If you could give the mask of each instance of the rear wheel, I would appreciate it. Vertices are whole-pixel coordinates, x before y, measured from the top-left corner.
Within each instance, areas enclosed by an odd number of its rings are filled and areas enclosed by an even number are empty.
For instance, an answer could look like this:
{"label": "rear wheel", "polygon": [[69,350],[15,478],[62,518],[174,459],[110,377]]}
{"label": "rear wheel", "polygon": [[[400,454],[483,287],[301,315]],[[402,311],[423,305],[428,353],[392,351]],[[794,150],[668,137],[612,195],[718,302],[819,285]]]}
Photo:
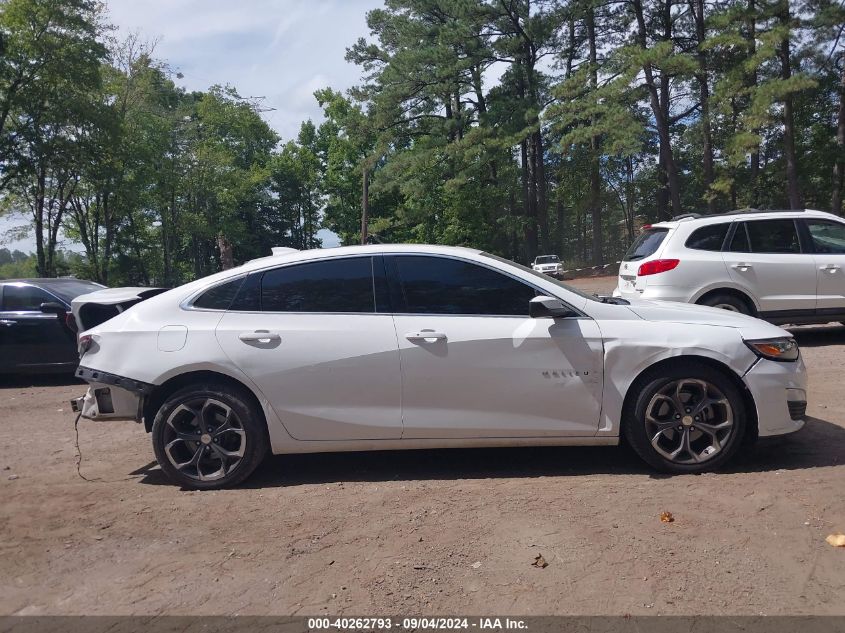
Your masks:
{"label": "rear wheel", "polygon": [[719,294],[710,296],[699,302],[700,304],[727,310],[744,314],[751,314],[751,311],[746,301],[734,295],[728,294]]}
{"label": "rear wheel", "polygon": [[152,431],[153,446],[158,463],[167,476],[175,483],[190,489],[217,489],[236,485],[246,479],[260,463],[268,451],[269,444],[262,412],[242,390],[226,384],[207,384],[186,387],[177,391],[162,404],[154,420]]}
{"label": "rear wheel", "polygon": [[623,426],[626,438],[642,459],[659,470],[672,473],[696,473],[714,469],[728,461],[740,447],[746,428],[746,414],[744,400],[733,382],[720,371],[699,363],[691,362],[660,370],[640,381],[632,387],[638,395],[624,415]]}

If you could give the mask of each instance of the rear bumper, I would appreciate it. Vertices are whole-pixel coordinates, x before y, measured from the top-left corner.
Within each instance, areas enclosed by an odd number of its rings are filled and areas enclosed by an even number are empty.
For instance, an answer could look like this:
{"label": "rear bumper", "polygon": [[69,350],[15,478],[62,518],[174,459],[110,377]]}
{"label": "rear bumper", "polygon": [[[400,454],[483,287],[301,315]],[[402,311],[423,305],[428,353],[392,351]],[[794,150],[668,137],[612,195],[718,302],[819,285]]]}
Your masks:
{"label": "rear bumper", "polygon": [[667,286],[647,285],[641,292],[637,290],[623,289],[619,283],[613,293],[613,297],[619,297],[629,300],[645,299],[650,300],[670,301],[687,303],[691,302],[692,297],[689,293],[689,289],[673,286]]}
{"label": "rear bumper", "polygon": [[756,404],[759,433],[760,437],[788,434],[801,429],[805,425],[807,400],[807,377],[803,361],[800,357],[798,361],[785,363],[761,359],[756,362],[743,378]]}
{"label": "rear bumper", "polygon": [[134,420],[138,422],[142,421],[144,399],[155,387],[151,384],[80,366],[76,372],[76,376],[87,381],[90,385],[85,395],[71,401],[71,406],[74,411],[80,413],[83,418],[95,420]]}

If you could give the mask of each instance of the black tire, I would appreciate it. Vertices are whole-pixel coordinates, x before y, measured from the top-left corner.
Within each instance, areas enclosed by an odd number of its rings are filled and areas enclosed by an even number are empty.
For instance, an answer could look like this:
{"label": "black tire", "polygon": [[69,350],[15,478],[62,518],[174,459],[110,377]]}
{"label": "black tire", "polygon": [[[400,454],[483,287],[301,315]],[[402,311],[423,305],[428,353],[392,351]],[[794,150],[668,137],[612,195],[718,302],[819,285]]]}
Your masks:
{"label": "black tire", "polygon": [[[743,443],[747,427],[747,416],[745,400],[731,379],[719,370],[695,361],[688,361],[655,370],[638,379],[632,387],[631,396],[626,402],[622,425],[624,436],[637,454],[646,462],[659,471],[676,474],[704,472],[718,468],[731,459]],[[705,398],[714,402],[695,418],[696,405]],[[667,458],[679,446],[683,451],[674,459]],[[684,407],[678,420],[676,403]],[[667,396],[667,392],[681,395],[677,398]],[[709,386],[702,393],[701,383]],[[705,434],[701,427],[709,428]]]}
{"label": "black tire", "polygon": [[752,311],[747,302],[738,296],[730,294],[716,294],[707,297],[699,302],[700,305],[715,307],[748,315],[752,315]]}
{"label": "black tire", "polygon": [[269,442],[264,414],[244,389],[225,383],[206,383],[185,387],[175,392],[165,400],[156,414],[152,429],[152,438],[155,455],[161,468],[171,481],[185,488],[203,490],[231,487],[243,482],[257,467],[268,453]]}

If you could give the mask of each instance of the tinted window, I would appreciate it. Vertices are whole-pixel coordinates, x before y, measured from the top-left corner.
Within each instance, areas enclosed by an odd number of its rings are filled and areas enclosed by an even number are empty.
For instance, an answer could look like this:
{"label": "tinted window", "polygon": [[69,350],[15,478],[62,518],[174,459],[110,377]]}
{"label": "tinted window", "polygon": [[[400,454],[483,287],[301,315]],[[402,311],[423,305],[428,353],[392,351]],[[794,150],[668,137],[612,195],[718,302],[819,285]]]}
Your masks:
{"label": "tinted window", "polygon": [[52,293],[69,303],[78,296],[90,293],[104,289],[106,287],[92,282],[71,280],[65,281],[64,281],[47,286]]}
{"label": "tinted window", "polygon": [[745,227],[745,223],[738,223],[733,236],[727,250],[731,252],[750,252],[750,247],[748,239],[748,235]]}
{"label": "tinted window", "polygon": [[800,245],[795,223],[791,218],[781,220],[765,220],[746,222],[746,226],[752,253],[800,253]]}
{"label": "tinted window", "polygon": [[193,306],[199,308],[219,310],[227,310],[236,296],[244,280],[244,277],[240,277],[234,280],[221,284],[210,289],[201,295],[193,302]]}
{"label": "tinted window", "polygon": [[814,220],[806,222],[808,227],[816,253],[837,254],[845,254],[845,224],[827,221],[819,221]]}
{"label": "tinted window", "polygon": [[721,223],[702,227],[697,229],[690,235],[685,244],[686,248],[711,251],[721,251],[730,223]]}
{"label": "tinted window", "polygon": [[280,268],[264,273],[261,283],[261,307],[262,311],[285,312],[375,312],[373,269],[373,258],[367,257],[337,259],[300,264]]}
{"label": "tinted window", "polygon": [[665,228],[651,228],[643,230],[625,254],[624,261],[630,261],[645,258],[655,253],[664,239],[669,230]]}
{"label": "tinted window", "polygon": [[40,304],[48,302],[56,302],[56,298],[37,287],[26,285],[5,285],[3,291],[3,309],[6,311],[40,311]]}
{"label": "tinted window", "polygon": [[427,256],[397,256],[395,259],[399,277],[404,310],[409,313],[428,314],[528,315],[528,303],[536,294],[533,288],[515,279],[491,269],[468,262],[453,259]]}

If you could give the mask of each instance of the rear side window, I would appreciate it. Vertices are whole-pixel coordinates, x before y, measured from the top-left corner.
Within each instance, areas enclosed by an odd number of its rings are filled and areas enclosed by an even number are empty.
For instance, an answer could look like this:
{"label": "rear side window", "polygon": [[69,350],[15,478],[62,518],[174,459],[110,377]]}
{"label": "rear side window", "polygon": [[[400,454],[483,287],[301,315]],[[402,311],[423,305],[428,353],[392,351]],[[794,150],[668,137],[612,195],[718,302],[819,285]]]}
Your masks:
{"label": "rear side window", "polygon": [[239,278],[223,283],[208,290],[198,297],[193,303],[193,307],[206,309],[219,310],[228,310],[232,302],[236,296],[245,278],[240,276]]}
{"label": "rear side window", "polygon": [[297,264],[267,271],[261,279],[261,310],[274,312],[371,313],[376,312],[373,270],[373,257],[354,257]]}
{"label": "rear side window", "polygon": [[807,224],[815,252],[826,254],[845,254],[845,224],[827,221],[810,220]]}
{"label": "rear side window", "polygon": [[414,314],[446,314],[528,316],[529,301],[537,295],[531,286],[499,272],[473,263],[455,259],[429,256],[396,256],[395,260],[401,288],[403,311]]}
{"label": "rear side window", "polygon": [[795,222],[791,219],[778,219],[776,220],[769,220],[749,221],[745,223],[752,253],[772,253],[779,254],[800,253],[801,249]]}
{"label": "rear side window", "polygon": [[668,229],[664,228],[650,228],[642,231],[627,251],[624,257],[624,261],[631,261],[645,258],[655,253],[658,249],[666,236]]}
{"label": "rear side window", "polygon": [[56,299],[46,292],[36,287],[28,285],[6,285],[3,287],[2,306],[4,311],[40,311],[41,303],[56,302]]}
{"label": "rear side window", "polygon": [[730,223],[720,223],[701,227],[693,231],[685,243],[686,248],[709,251],[721,251]]}

